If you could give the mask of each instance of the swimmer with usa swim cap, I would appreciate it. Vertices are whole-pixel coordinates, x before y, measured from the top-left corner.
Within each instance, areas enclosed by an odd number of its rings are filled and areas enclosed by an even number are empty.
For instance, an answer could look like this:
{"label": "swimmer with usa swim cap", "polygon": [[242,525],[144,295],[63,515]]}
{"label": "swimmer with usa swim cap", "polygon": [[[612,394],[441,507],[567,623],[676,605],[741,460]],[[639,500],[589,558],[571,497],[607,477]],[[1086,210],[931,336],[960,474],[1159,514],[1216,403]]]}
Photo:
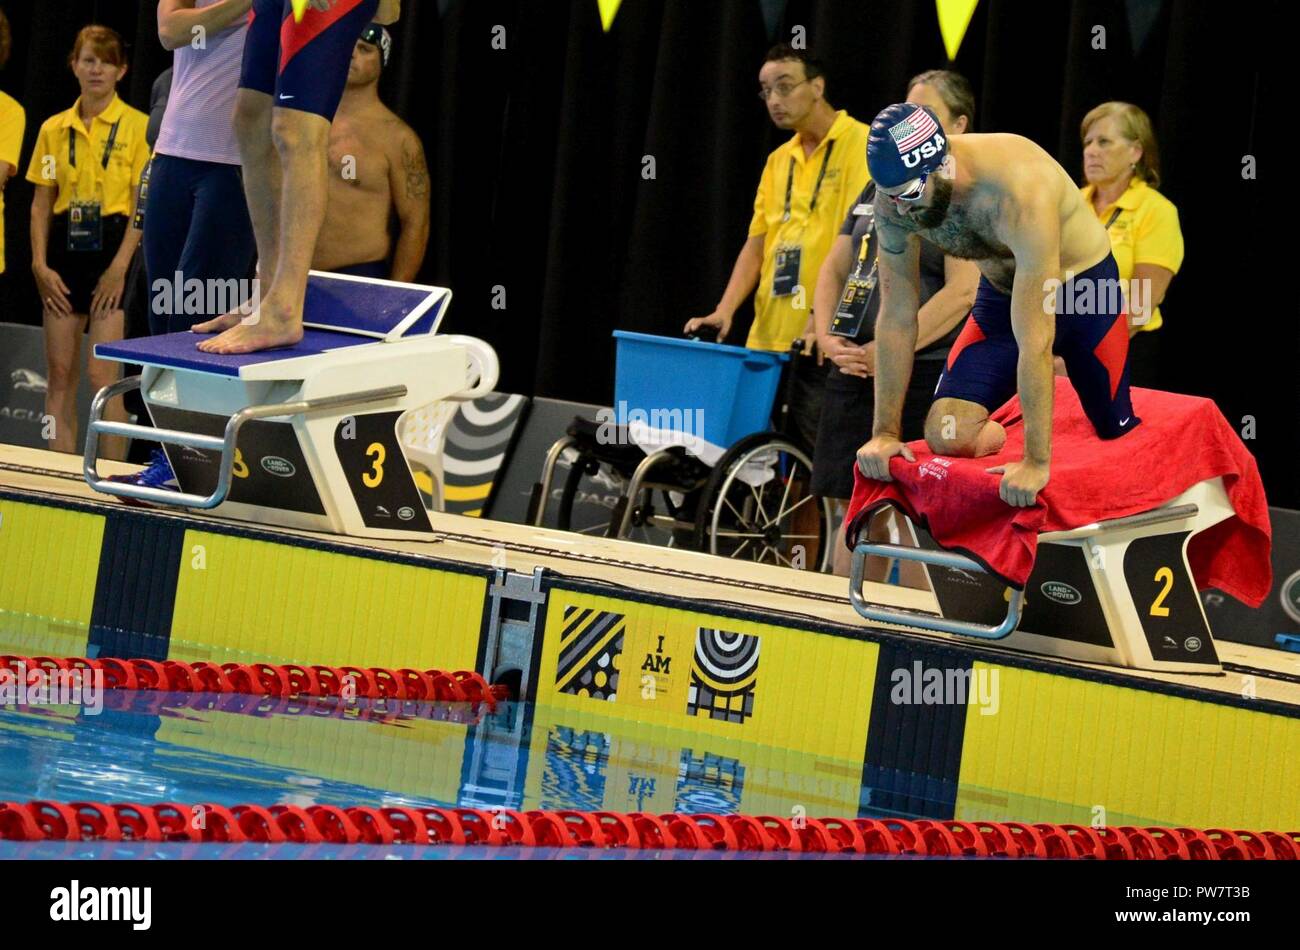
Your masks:
{"label": "swimmer with usa swim cap", "polygon": [[[1014,395],[1020,395],[1025,426],[1024,457],[987,470],[1000,475],[999,494],[1010,506],[1032,506],[1050,477],[1054,354],[1061,356],[1085,412],[1100,438],[1117,438],[1140,423],[1129,398],[1127,320],[1107,233],[1061,165],[1030,139],[1010,134],[967,134],[949,139],[931,109],[901,102],[881,111],[872,124],[867,148],[868,166],[877,187],[874,205],[879,244],[880,307],[876,330],[875,414],[872,439],[858,450],[858,466],[866,477],[888,481],[890,457],[916,460],[899,438],[903,400],[911,374],[917,332],[919,242],[922,237],[953,257],[975,261],[982,275],[970,319],[951,349],[925,424],[925,437],[931,452],[948,457],[981,457],[1001,451],[1007,434],[989,415]],[[1092,298],[1088,313],[1061,303]]]}

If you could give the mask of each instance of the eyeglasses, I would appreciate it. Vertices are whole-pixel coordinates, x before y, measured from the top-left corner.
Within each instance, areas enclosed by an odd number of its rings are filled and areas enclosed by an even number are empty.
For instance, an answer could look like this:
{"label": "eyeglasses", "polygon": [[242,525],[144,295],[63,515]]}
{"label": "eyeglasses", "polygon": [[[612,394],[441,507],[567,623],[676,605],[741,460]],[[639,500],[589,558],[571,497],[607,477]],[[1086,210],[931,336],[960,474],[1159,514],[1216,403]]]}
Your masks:
{"label": "eyeglasses", "polygon": [[757,94],[760,99],[765,102],[774,94],[783,99],[788,97],[796,88],[808,82],[810,80],[804,80],[797,83],[780,83],[771,88],[765,87],[760,88]]}
{"label": "eyeglasses", "polygon": [[924,194],[926,185],[928,178],[928,174],[922,174],[906,191],[893,195],[887,196],[896,201],[909,202],[914,202],[920,199]]}

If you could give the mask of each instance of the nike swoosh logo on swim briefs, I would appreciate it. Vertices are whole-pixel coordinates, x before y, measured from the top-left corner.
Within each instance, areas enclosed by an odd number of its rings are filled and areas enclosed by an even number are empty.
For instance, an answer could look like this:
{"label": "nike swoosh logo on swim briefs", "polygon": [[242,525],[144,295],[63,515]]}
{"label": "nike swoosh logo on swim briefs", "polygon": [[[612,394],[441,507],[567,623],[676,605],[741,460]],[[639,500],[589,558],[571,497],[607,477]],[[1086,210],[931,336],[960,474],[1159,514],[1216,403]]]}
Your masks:
{"label": "nike swoosh logo on swim briefs", "polygon": [[1127,424],[1130,421],[1131,417],[1127,417],[1123,420],[1121,420],[1119,424],[1122,426]]}
{"label": "nike swoosh logo on swim briefs", "polygon": [[282,94],[278,97],[282,100],[287,100],[292,99],[297,97],[293,95],[286,95]]}

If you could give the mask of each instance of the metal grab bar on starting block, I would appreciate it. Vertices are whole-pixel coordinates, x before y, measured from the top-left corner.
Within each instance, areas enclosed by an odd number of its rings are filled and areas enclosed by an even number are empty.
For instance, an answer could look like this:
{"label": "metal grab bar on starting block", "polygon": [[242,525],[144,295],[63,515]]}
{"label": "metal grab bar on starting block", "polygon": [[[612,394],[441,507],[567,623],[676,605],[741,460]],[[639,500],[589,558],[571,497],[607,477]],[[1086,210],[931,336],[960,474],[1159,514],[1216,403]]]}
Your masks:
{"label": "metal grab bar on starting block", "polygon": [[[250,420],[291,416],[329,410],[360,408],[370,404],[406,396],[407,388],[403,385],[286,403],[250,406],[231,415],[221,438],[193,433],[110,421],[102,419],[104,407],[111,399],[139,388],[143,377],[136,375],[116,382],[97,393],[91,404],[84,452],[83,469],[87,484],[94,490],[111,495],[188,508],[211,509],[221,505],[229,494],[234,466],[237,438],[242,427]],[[207,496],[108,480],[97,472],[99,434],[101,434],[136,438],[172,445],[187,446],[221,453],[216,488]]]}
{"label": "metal grab bar on starting block", "polygon": [[[975,559],[941,548],[913,526],[920,546],[864,542],[855,545],[850,569],[850,602],[865,620],[988,640],[1005,640],[1010,648],[1138,668],[1211,674],[1222,669],[1187,560],[1186,547],[1192,536],[1232,515],[1221,477],[1197,483],[1162,507],[1071,529],[1039,534],[1036,561],[1023,591],[1007,587]],[[869,555],[923,564],[938,607],[937,613],[923,613],[886,606],[868,600],[865,578]]]}

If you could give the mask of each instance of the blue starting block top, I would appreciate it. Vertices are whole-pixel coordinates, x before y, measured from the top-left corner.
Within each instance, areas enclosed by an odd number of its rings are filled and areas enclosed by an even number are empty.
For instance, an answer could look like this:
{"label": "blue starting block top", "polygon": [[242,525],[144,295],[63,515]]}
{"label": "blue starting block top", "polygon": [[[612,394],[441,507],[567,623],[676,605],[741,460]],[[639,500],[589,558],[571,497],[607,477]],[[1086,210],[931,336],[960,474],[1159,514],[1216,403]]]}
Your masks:
{"label": "blue starting block top", "polygon": [[94,350],[98,358],[236,377],[243,367],[304,357],[385,340],[406,339],[435,333],[451,296],[443,289],[312,271],[309,277],[304,310],[304,339],[294,346],[237,355],[211,354],[198,349],[198,344],[213,335],[184,332],[98,344]]}

